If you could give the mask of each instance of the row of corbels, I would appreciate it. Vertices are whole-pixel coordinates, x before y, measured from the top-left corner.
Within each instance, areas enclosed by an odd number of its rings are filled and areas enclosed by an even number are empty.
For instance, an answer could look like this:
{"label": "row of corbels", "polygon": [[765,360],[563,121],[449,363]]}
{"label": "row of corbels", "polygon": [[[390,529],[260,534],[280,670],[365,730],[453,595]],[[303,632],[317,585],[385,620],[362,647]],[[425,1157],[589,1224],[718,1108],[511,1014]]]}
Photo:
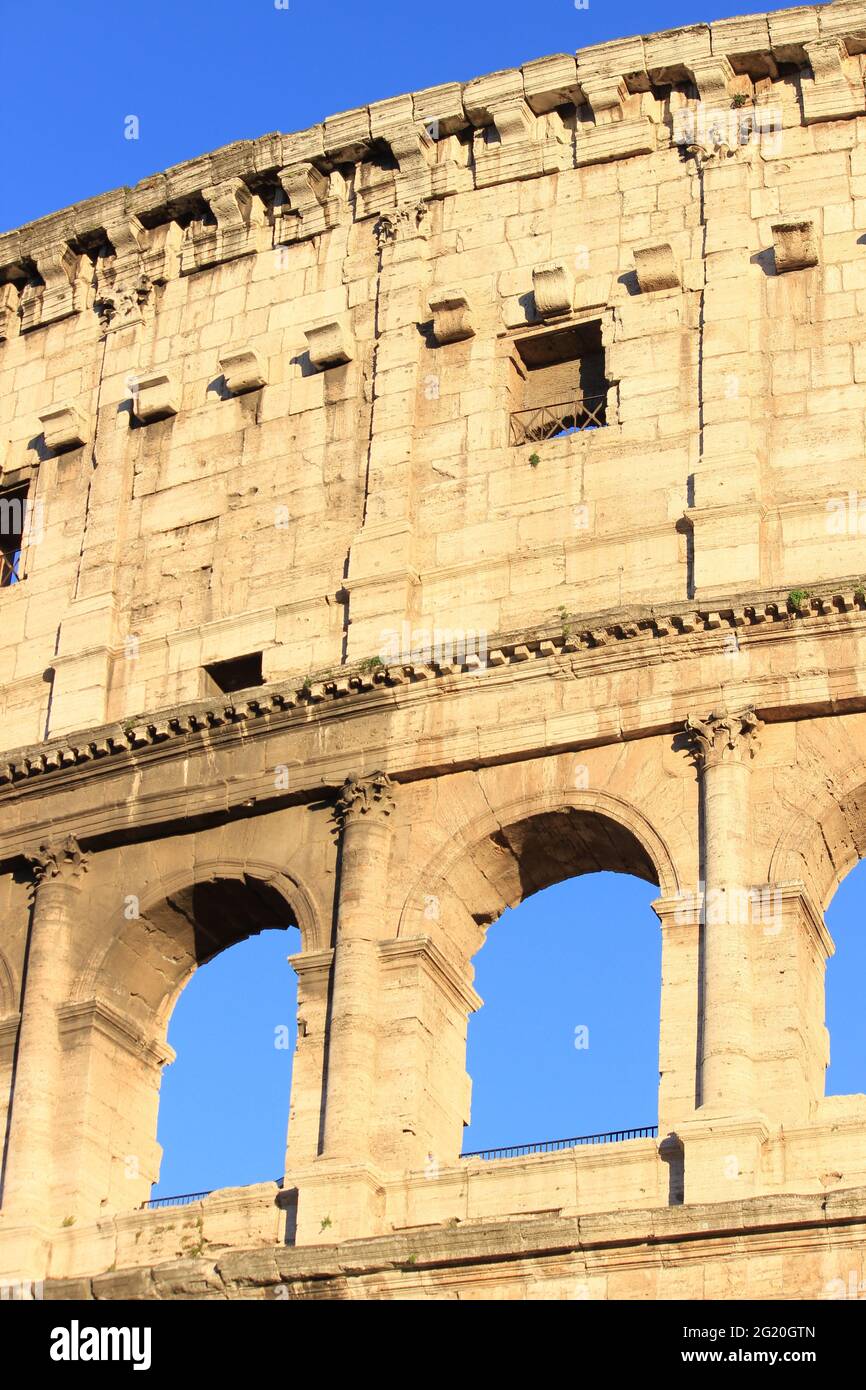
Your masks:
{"label": "row of corbels", "polygon": [[[179,411],[180,393],[176,380],[166,369],[158,369],[137,375],[132,390],[132,415],[144,425],[174,415]],[[565,262],[549,262],[532,269],[535,315],[541,322],[566,316],[573,310],[575,279]],[[429,300],[435,343],[444,345],[469,339],[475,335],[470,299],[464,291],[454,287],[434,291]],[[322,371],[351,362],[355,352],[348,322],[340,316],[305,331],[308,355],[314,370]],[[781,273],[818,264],[817,235],[812,221],[795,221],[773,225],[776,270]],[[644,294],[679,287],[682,276],[671,244],[656,242],[634,248],[635,274],[639,290]],[[58,453],[84,445],[88,436],[87,422],[79,407],[67,401],[51,406],[39,416],[47,447]],[[228,349],[218,360],[227,391],[236,396],[263,388],[268,382],[267,364],[255,347]]]}
{"label": "row of corbels", "polygon": [[[67,297],[71,280],[82,270],[76,249],[107,229],[128,245],[114,244],[118,253],[147,250],[161,209],[198,191],[215,218],[221,239],[247,235],[265,213],[255,188],[268,180],[281,184],[285,210],[308,222],[313,233],[335,221],[328,180],[348,164],[366,160],[377,147],[389,145],[401,175],[429,168],[436,141],[468,130],[496,129],[504,143],[525,138],[533,121],[569,105],[588,105],[596,125],[623,121],[640,95],[689,82],[704,107],[724,109],[733,101],[750,101],[755,81],[776,79],[781,63],[809,67],[801,88],[805,122],[855,116],[866,111],[862,66],[865,39],[859,0],[836,0],[832,7],[804,8],[616,41],[568,54],[551,55],[510,70],[392,98],[333,116],[306,131],[242,142],[154,177],[133,188],[91,199],[0,237],[0,288],[27,280],[27,267],[34,265],[47,288],[54,285]],[[22,314],[29,315],[37,286],[25,287]],[[197,264],[193,245],[189,247],[190,269]]]}

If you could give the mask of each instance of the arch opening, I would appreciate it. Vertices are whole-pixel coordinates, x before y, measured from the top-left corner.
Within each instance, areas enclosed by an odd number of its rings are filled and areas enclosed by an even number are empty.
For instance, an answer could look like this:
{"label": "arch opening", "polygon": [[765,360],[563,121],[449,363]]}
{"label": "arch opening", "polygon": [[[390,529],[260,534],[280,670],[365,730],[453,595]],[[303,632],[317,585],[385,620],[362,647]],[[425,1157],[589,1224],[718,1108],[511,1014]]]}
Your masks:
{"label": "arch opening", "polygon": [[[83,1100],[93,1135],[93,1166],[101,1172],[99,1212],[128,1210],[161,1198],[271,1181],[284,1172],[291,1075],[297,1028],[297,979],[287,959],[297,948],[297,935],[311,929],[306,897],[301,892],[300,921],[293,900],[298,885],[274,869],[252,874],[235,866],[201,866],[197,879],[163,879],[149,897],[129,898],[102,954],[92,960],[78,981],[79,997],[118,1022],[111,1048],[102,1066],[122,1084],[110,1087],[111,1115],[103,1114],[108,1073],[95,1075]],[[260,1093],[259,1113],[248,1108]],[[239,1147],[233,1135],[249,1139]]]}
{"label": "arch opening", "polygon": [[152,1199],[281,1179],[284,1170],[294,1052],[296,1043],[297,979],[287,959],[295,932],[266,927],[214,955],[186,984],[172,1012],[167,1038],[177,1057],[162,1077],[157,1136],[163,1154],[159,1179],[152,1192]]}
{"label": "arch opening", "polygon": [[498,1151],[597,1135],[649,1137],[657,1128],[661,989],[661,932],[653,907],[661,875],[649,848],[627,823],[594,809],[568,805],[541,811],[500,827],[471,849],[454,880],[480,931],[474,984],[485,1003],[468,1023],[467,1066],[473,1085],[471,1124],[464,1131],[463,1152],[498,1156]]}
{"label": "arch opening", "polygon": [[827,963],[825,992],[826,1024],[830,1037],[830,1063],[825,1075],[825,1096],[858,1095],[866,1094],[866,1018],[862,1006],[863,983],[866,978],[866,933],[861,929],[866,909],[866,859],[861,859],[843,878],[834,894],[826,915],[827,925],[836,947],[835,953]]}

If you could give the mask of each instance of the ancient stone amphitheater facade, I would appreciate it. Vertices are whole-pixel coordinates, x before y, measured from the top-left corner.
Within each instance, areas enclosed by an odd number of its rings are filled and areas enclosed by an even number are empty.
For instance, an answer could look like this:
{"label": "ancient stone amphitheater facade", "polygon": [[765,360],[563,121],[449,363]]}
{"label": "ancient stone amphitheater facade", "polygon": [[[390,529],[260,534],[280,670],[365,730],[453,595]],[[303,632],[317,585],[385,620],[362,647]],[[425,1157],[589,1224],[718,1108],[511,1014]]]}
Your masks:
{"label": "ancient stone amphitheater facade", "polygon": [[[3,512],[0,669],[0,1119],[6,1119],[0,1283],[43,1281],[52,1297],[837,1297],[865,1286],[866,1096],[824,1096],[826,904],[866,847],[866,5],[841,0],[605,44],[342,113],[305,132],[240,143],[0,236],[0,506]],[[465,1048],[475,954],[503,908],[563,877],[603,867],[657,883],[663,962],[658,1133],[500,1160],[460,1157],[471,1098]],[[158,1171],[157,1105],[170,1011],[195,967],[254,931],[293,923],[300,928],[298,1033],[284,1179],[156,1212],[144,1208]]]}

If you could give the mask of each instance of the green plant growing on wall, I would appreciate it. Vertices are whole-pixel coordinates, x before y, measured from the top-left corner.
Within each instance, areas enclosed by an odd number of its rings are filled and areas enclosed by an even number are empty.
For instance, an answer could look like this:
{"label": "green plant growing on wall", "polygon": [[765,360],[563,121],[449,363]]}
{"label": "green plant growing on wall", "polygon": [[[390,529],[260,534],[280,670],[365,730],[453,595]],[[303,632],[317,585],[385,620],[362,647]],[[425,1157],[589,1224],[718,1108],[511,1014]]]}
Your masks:
{"label": "green plant growing on wall", "polygon": [[531,467],[533,468],[537,468],[540,462],[540,458],[537,452],[533,452],[529,457],[528,461]]}
{"label": "green plant growing on wall", "polygon": [[806,599],[810,597],[810,591],[803,589],[795,589],[790,592],[788,596],[788,602],[790,606],[796,610],[800,607],[801,603]]}
{"label": "green plant growing on wall", "polygon": [[563,605],[558,610],[564,636],[569,639],[573,634],[573,617]]}

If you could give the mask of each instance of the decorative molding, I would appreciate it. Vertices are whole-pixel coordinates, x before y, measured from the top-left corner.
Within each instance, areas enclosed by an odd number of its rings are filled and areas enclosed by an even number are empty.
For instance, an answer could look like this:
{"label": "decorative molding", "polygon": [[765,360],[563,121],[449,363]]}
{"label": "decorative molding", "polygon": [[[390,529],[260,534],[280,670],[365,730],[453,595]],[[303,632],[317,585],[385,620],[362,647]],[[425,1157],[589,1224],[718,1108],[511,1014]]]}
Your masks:
{"label": "decorative molding", "polygon": [[60,882],[67,884],[77,884],[87,870],[90,856],[81,850],[75,837],[70,834],[62,841],[42,843],[36,851],[31,851],[25,855],[31,865],[34,882],[37,888],[49,883]]}
{"label": "decorative molding", "polygon": [[386,820],[395,810],[392,781],[385,772],[378,771],[367,775],[348,777],[339,792],[333,816],[341,828],[366,817],[376,821]]}
{"label": "decorative molding", "polygon": [[152,1066],[161,1067],[174,1061],[176,1054],[171,1046],[148,1037],[137,1024],[103,1000],[93,999],[85,1001],[74,1001],[63,1004],[58,1011],[60,1035],[67,1042],[75,1042],[75,1034],[97,1032],[135,1057],[145,1061]]}
{"label": "decorative molding", "polygon": [[702,770],[729,762],[741,762],[754,757],[757,751],[757,736],[764,725],[753,709],[749,708],[737,714],[732,714],[726,711],[713,712],[706,721],[690,715],[686,720],[685,731],[690,740],[693,755],[697,764]]}
{"label": "decorative molding", "polygon": [[[203,700],[166,710],[143,713],[120,724],[105,725],[60,739],[0,754],[0,787],[58,773],[97,761],[201,734],[210,736],[221,727],[243,725],[297,708],[305,713],[313,706],[345,701],[383,687],[407,686],[445,678],[479,680],[479,659],[470,653],[458,668],[452,659],[396,663],[373,668],[349,667],[304,681],[238,692],[234,700]],[[656,610],[640,607],[616,616],[608,612],[583,617],[565,625],[552,624],[519,635],[505,634],[488,642],[487,669],[493,670],[519,663],[567,658],[574,663],[600,649],[616,647],[627,641],[677,641],[701,634],[717,634],[722,642],[732,631],[767,630],[777,625],[786,633],[803,623],[818,624],[853,613],[866,615],[866,597],[858,579],[839,587],[809,595],[795,610],[781,593],[745,598],[733,606],[723,598],[698,607]]]}
{"label": "decorative molding", "polygon": [[381,943],[379,950],[384,966],[396,970],[408,966],[421,966],[449,996],[453,1004],[472,1014],[483,1006],[483,1000],[429,936],[407,938],[399,938]]}

